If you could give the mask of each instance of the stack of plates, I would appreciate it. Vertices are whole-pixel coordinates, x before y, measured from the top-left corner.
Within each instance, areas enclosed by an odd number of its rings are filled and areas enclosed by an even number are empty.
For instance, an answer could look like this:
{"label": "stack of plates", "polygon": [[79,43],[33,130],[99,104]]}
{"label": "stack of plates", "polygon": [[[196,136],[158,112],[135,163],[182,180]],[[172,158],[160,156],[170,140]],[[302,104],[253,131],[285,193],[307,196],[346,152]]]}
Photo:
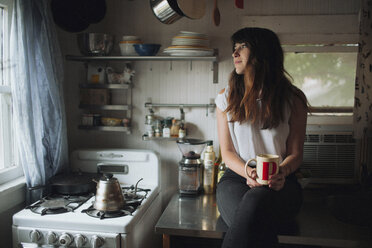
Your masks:
{"label": "stack of plates", "polygon": [[195,32],[181,31],[178,35],[173,37],[172,41],[172,45],[164,50],[163,52],[172,56],[213,56],[213,49],[209,48],[209,40],[207,35]]}

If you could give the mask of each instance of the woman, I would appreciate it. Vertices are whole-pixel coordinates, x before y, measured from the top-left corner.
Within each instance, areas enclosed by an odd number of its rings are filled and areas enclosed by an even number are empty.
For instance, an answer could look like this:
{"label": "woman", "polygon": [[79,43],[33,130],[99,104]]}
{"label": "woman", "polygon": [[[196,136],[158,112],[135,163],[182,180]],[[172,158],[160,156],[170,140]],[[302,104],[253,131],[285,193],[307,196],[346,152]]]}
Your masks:
{"label": "woman", "polygon": [[[221,179],[217,187],[217,203],[222,218],[229,227],[223,242],[223,247],[230,247],[234,248],[243,247],[276,247],[278,243],[277,238],[278,229],[280,225],[292,219],[298,212],[302,202],[301,189],[293,173],[297,170],[302,162],[303,145],[305,136],[308,105],[305,95],[289,81],[283,66],[283,52],[277,35],[268,29],[258,28],[245,28],[238,31],[231,37],[233,45],[233,57],[235,69],[231,74],[228,86],[218,94],[216,99],[218,135],[223,159],[229,168]],[[279,173],[271,177],[267,186],[263,186],[256,181],[257,175],[255,169],[249,166],[246,175],[244,168],[245,162],[259,154],[276,154],[280,156]]]}

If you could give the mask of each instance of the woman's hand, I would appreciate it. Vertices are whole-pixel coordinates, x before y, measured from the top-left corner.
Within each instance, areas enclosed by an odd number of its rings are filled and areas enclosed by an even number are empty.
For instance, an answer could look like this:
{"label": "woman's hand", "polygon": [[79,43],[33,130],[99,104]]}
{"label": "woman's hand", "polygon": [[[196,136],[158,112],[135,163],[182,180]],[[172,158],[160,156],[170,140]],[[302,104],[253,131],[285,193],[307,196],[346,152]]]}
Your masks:
{"label": "woman's hand", "polygon": [[253,169],[251,168],[248,173],[248,178],[247,176],[246,184],[251,188],[261,186],[263,185],[260,184],[256,181],[257,175],[256,169]]}
{"label": "woman's hand", "polygon": [[285,182],[285,176],[286,174],[282,167],[279,167],[279,173],[270,177],[269,183],[269,187],[276,191],[277,191],[281,190],[284,186]]}

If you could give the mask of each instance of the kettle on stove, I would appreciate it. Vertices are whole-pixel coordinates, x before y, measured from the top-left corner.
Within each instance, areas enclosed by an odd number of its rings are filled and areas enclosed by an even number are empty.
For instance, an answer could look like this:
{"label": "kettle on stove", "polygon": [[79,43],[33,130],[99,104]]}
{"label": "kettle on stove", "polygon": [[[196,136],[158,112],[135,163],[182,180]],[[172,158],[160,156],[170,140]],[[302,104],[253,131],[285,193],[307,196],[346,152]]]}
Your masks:
{"label": "kettle on stove", "polygon": [[93,206],[96,210],[107,212],[112,212],[121,210],[124,206],[125,203],[123,193],[120,185],[117,179],[111,174],[107,173],[102,175],[104,176],[97,182],[97,188],[96,192],[95,199]]}

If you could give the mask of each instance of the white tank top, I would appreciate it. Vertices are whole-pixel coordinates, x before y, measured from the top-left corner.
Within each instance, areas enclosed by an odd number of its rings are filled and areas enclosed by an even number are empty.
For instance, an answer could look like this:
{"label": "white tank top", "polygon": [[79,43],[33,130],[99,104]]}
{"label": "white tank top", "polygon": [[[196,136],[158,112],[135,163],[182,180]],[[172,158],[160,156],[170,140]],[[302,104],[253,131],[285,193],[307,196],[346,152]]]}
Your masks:
{"label": "white tank top", "polygon": [[[238,122],[228,122],[229,129],[231,138],[236,151],[241,158],[246,161],[252,158],[256,158],[256,155],[265,153],[266,154],[276,154],[280,156],[280,163],[286,157],[286,143],[289,132],[289,126],[290,108],[286,103],[284,121],[280,123],[278,127],[270,129],[260,129],[259,124],[252,124],[248,122],[241,124]],[[222,94],[218,94],[215,101],[217,107],[223,111],[227,108],[227,98],[229,90],[228,86]],[[232,119],[228,112],[227,117],[228,121]]]}

